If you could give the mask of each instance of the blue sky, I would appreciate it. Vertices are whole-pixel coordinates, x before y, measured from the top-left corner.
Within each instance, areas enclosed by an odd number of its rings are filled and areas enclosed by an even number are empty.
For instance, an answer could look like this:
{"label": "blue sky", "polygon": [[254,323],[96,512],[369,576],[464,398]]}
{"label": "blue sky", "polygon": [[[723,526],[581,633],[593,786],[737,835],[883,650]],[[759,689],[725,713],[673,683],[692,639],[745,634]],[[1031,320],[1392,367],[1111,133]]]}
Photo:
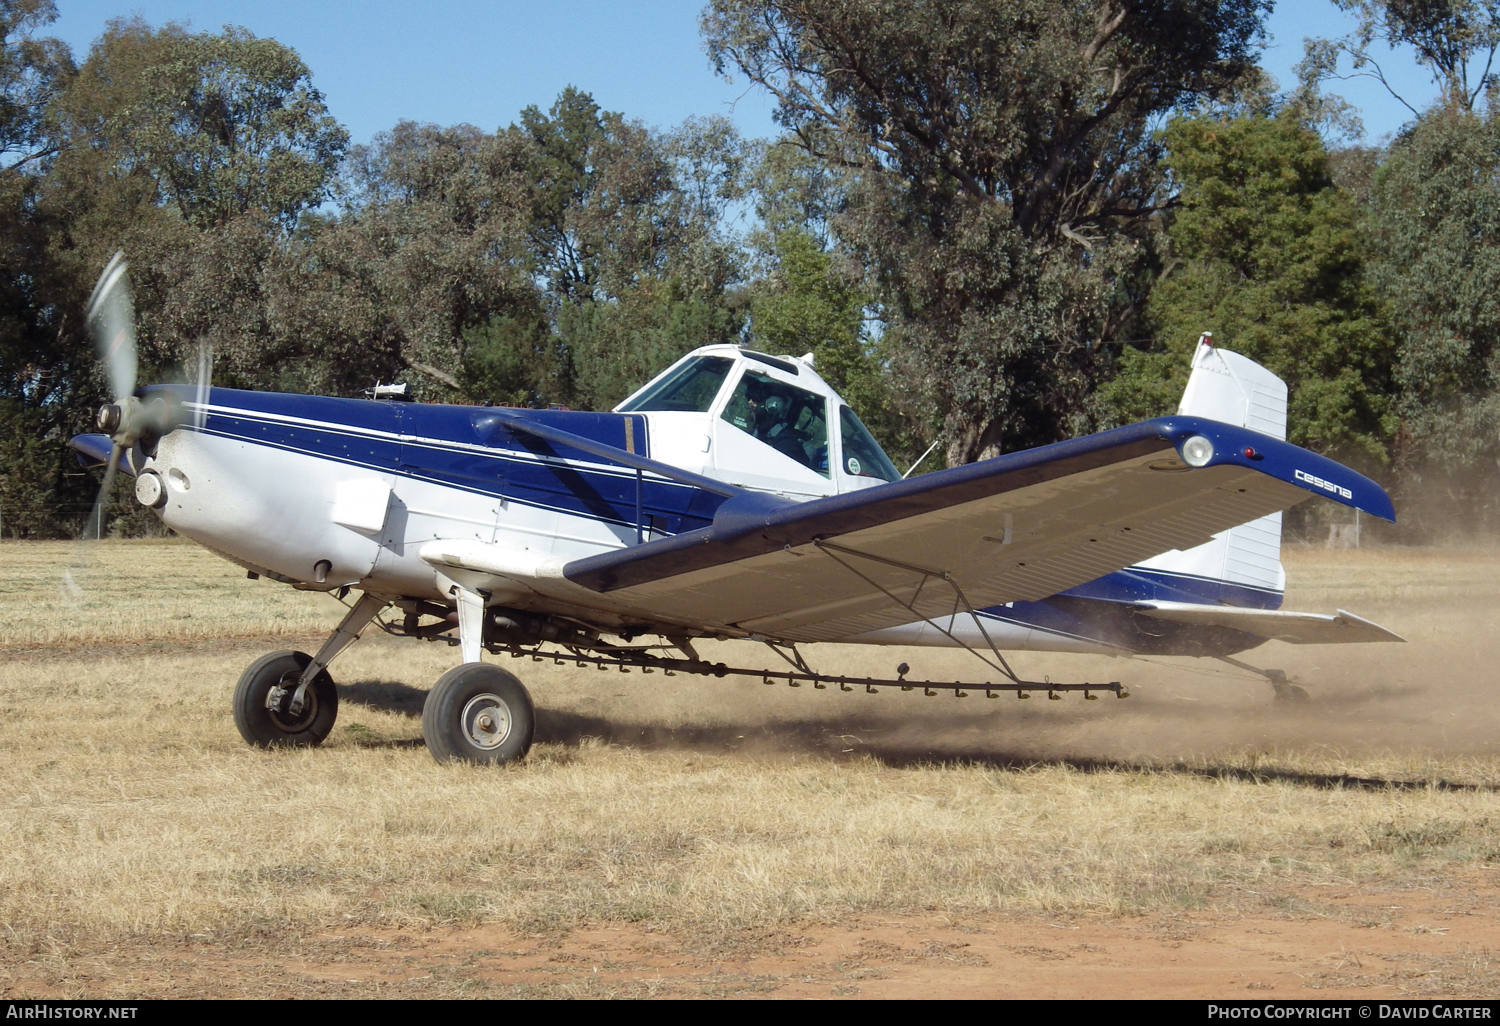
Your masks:
{"label": "blue sky", "polygon": [[[529,103],[545,107],[569,83],[590,91],[601,105],[663,128],[694,115],[730,114],[747,136],[773,135],[772,105],[762,92],[713,74],[696,28],[703,0],[549,0],[519,4],[510,0],[255,0],[57,0],[60,17],[47,32],[67,40],[81,59],[110,18],[138,13],[153,25],[179,20],[199,31],[214,31],[231,22],[294,47],[308,64],[333,113],[360,143],[404,118],[447,124],[467,122],[489,130],[511,123]],[[1282,1],[1269,23],[1270,36],[1262,64],[1285,86],[1296,81],[1291,69],[1301,58],[1304,35],[1341,36],[1353,24],[1326,0]],[[1337,85],[1339,91],[1363,110],[1367,136],[1372,142],[1395,131],[1411,115],[1376,83],[1362,80]],[[1410,101],[1420,109],[1436,93],[1425,73],[1401,54],[1386,69]]]}

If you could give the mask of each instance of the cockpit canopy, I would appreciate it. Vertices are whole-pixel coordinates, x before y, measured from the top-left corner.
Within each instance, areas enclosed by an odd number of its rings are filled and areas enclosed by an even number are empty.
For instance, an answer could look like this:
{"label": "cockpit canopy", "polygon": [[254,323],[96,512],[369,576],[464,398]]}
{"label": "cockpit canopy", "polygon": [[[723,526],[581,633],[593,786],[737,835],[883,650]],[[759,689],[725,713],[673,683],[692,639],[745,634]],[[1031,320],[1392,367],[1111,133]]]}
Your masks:
{"label": "cockpit canopy", "polygon": [[[813,371],[811,358],[776,357],[733,346],[710,346],[688,355],[618,406],[617,411],[664,415],[652,417],[653,451],[666,461],[759,489],[804,496],[828,494],[899,480],[901,475],[860,420],[836,392]],[[690,434],[702,439],[698,447],[681,444]]]}

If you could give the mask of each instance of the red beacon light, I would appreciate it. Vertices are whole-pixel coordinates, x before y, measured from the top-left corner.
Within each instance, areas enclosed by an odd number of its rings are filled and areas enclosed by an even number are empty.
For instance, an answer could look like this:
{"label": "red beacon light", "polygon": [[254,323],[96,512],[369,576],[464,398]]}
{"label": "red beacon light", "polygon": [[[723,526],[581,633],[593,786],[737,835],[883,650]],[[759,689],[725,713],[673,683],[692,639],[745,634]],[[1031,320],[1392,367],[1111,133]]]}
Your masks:
{"label": "red beacon light", "polygon": [[1243,454],[1247,459],[1258,461],[1264,459],[1264,454],[1247,445],[1243,450]]}

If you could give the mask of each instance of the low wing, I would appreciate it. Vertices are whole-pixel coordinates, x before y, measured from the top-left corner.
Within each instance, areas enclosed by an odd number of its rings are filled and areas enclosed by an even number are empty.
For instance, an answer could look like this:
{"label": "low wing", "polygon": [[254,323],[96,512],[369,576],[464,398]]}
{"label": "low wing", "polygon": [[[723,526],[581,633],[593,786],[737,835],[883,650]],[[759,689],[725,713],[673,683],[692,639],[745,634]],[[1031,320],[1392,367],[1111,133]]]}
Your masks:
{"label": "low wing", "polygon": [[105,467],[109,462],[113,444],[109,436],[102,434],[85,434],[72,437],[69,443],[70,447],[75,450],[75,456],[79,464],[87,468]]}
{"label": "low wing", "polygon": [[[1201,544],[1216,532],[1295,505],[1312,492],[1386,519],[1395,519],[1390,501],[1378,485],[1337,463],[1257,432],[1195,417],[1164,418],[840,496],[797,504],[754,492],[725,501],[709,528],[568,563],[557,570],[576,589],[598,593],[609,608],[638,616],[643,623],[674,623],[796,641],[832,640],[960,610],[964,599],[974,608],[1045,598],[1161,552]],[[1200,467],[1188,467],[1178,455],[1179,446],[1196,434],[1212,441],[1212,456]]]}
{"label": "low wing", "polygon": [[1277,610],[1256,609],[1169,602],[1137,603],[1138,611],[1154,618],[1199,625],[1232,628],[1262,637],[1297,644],[1315,644],[1367,642],[1405,642],[1404,638],[1370,621],[1343,610],[1333,615]]}

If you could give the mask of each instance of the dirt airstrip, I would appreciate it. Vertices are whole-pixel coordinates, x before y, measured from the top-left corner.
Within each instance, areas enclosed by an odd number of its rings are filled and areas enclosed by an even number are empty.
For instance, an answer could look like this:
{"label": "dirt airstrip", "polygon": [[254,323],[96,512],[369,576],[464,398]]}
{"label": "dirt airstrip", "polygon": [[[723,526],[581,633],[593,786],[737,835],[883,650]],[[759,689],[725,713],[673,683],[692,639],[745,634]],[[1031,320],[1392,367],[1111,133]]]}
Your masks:
{"label": "dirt airstrip", "polygon": [[[425,689],[454,659],[444,647],[369,638],[334,664],[343,706],[333,737],[317,752],[258,753],[238,741],[227,699],[241,668],[267,649],[312,646],[342,611],[328,599],[252,581],[197,548],[175,543],[108,543],[73,571],[78,591],[58,589],[70,546],[0,544],[0,904],[0,994],[7,996],[1063,996],[1302,997],[1493,996],[1500,981],[1500,730],[1499,553],[1492,550],[1288,551],[1289,606],[1328,612],[1341,605],[1406,635],[1408,645],[1299,648],[1272,643],[1245,658],[1289,671],[1314,695],[1307,707],[1276,708],[1266,686],[1233,669],[1189,661],[1018,656],[1027,675],[1127,682],[1132,698],[1091,702],[850,694],[509,661],[544,710],[533,757],[507,770],[435,766],[421,747],[419,713]],[[973,672],[951,652],[810,649],[815,666],[886,675],[899,660],[937,680]],[[753,648],[722,645],[715,658],[761,659]]]}

